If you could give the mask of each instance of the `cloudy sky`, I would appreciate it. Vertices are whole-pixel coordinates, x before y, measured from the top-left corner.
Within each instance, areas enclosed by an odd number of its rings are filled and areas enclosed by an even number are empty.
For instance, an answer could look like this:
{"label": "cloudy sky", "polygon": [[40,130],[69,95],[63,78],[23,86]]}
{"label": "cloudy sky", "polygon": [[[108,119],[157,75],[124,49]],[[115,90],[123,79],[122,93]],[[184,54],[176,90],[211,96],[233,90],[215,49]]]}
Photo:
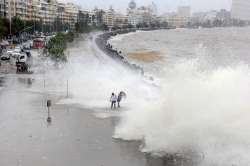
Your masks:
{"label": "cloudy sky", "polygon": [[[164,13],[170,11],[175,11],[176,7],[179,5],[189,5],[192,7],[192,11],[194,12],[201,11],[205,11],[213,9],[222,9],[222,8],[230,10],[231,8],[231,1],[233,0],[135,0],[138,6],[143,5],[147,5],[154,1],[156,5],[157,4],[159,12],[160,13]],[[130,0],[60,0],[58,1],[65,2],[73,2],[83,7],[83,9],[93,9],[95,6],[100,8],[107,9],[108,9],[110,5],[112,5],[114,9],[121,12],[125,12],[127,7]]]}

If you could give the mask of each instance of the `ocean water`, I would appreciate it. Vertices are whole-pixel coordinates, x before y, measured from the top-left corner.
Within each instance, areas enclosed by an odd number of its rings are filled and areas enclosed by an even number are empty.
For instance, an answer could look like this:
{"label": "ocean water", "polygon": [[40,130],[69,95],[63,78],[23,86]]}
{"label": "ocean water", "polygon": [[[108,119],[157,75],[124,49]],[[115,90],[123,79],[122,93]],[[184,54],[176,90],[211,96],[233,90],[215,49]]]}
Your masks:
{"label": "ocean water", "polygon": [[130,59],[131,62],[139,64],[144,67],[146,74],[152,75],[157,81],[157,88],[144,93],[151,97],[150,93],[157,94],[155,97],[145,99],[146,102],[137,101],[137,104],[124,114],[119,125],[117,126],[113,137],[128,140],[142,140],[141,151],[157,154],[171,154],[180,155],[186,158],[191,158],[195,155],[195,160],[199,161],[199,165],[214,165],[218,166],[233,165],[249,165],[250,161],[249,155],[250,151],[250,135],[248,131],[250,130],[250,106],[249,102],[250,96],[250,71],[249,67],[250,57],[250,27],[245,28],[231,28],[197,29],[192,30],[186,29],[166,30],[150,32],[140,32],[123,35],[112,38],[109,42],[116,48],[125,54],[133,52],[148,51],[156,51],[160,52],[163,60],[152,63],[146,63]]}

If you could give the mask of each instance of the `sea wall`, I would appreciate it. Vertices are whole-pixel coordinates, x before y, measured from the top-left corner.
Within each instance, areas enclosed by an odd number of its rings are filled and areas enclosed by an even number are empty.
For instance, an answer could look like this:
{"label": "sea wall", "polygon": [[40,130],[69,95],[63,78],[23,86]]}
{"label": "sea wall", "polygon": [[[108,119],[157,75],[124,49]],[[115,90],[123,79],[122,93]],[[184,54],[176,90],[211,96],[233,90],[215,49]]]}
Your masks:
{"label": "sea wall", "polygon": [[[108,40],[112,37],[117,35],[126,34],[132,32],[136,32],[137,29],[127,29],[125,30],[120,30],[109,32],[104,33],[99,35],[95,40],[96,43],[100,50],[102,50],[102,51],[113,59],[121,63],[125,66],[143,75],[144,75],[144,71],[142,67],[136,64],[133,64],[129,62],[121,51],[116,49],[112,45],[108,43]],[[155,29],[150,29],[146,28],[148,29],[140,29],[138,30],[146,31],[157,30]]]}

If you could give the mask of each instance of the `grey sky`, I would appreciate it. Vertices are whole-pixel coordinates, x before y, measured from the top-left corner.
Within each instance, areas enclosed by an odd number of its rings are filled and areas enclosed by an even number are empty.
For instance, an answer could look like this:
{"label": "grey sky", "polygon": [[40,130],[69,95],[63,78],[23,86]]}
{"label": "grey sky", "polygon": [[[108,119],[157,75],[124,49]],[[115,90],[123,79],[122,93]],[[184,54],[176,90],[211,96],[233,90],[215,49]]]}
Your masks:
{"label": "grey sky", "polygon": [[[160,13],[164,13],[170,11],[175,11],[176,7],[180,5],[189,5],[192,7],[192,11],[194,12],[201,11],[205,11],[215,9],[222,9],[222,8],[230,10],[231,8],[231,1],[233,0],[135,0],[138,6],[143,5],[147,5],[151,3],[153,1],[157,4],[159,12]],[[114,9],[121,12],[125,12],[127,7],[130,0],[60,0],[58,1],[65,2],[73,2],[83,7],[83,9],[92,9],[96,6],[100,8],[107,9],[108,9],[110,5],[112,5]]]}

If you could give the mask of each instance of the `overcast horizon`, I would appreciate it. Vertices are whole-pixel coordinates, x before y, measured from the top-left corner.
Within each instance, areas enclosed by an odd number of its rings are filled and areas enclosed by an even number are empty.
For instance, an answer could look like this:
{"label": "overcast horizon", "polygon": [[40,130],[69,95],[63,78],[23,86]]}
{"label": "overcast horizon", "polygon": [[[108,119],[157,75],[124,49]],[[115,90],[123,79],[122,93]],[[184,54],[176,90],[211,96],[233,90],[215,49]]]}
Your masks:
{"label": "overcast horizon", "polygon": [[[141,6],[144,5],[146,6],[152,3],[152,1],[157,5],[159,14],[176,11],[177,6],[186,5],[191,6],[193,12],[205,11],[214,10],[225,9],[230,10],[231,6],[232,0],[180,0],[134,0],[137,4],[137,6]],[[101,8],[106,10],[107,9],[111,6],[118,12],[120,12],[125,13],[128,6],[128,3],[132,0],[91,0],[91,2],[84,0],[58,0],[61,2],[72,2],[76,4],[81,6],[82,8],[87,10],[91,10],[95,7]]]}

